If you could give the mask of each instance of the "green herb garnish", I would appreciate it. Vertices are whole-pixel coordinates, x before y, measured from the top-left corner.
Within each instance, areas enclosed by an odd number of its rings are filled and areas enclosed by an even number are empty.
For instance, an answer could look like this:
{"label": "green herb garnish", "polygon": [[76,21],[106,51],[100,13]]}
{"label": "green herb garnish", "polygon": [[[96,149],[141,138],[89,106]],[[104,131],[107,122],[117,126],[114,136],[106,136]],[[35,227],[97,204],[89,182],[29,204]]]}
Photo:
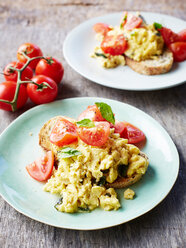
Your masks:
{"label": "green herb garnish", "polygon": [[84,207],[78,207],[79,212],[89,212],[90,210],[88,206]]}
{"label": "green herb garnish", "polygon": [[113,124],[115,124],[115,118],[111,108],[109,105],[103,102],[97,102],[95,103],[96,105],[99,109],[103,118],[107,120],[109,122]]}
{"label": "green herb garnish", "polygon": [[136,31],[135,33],[134,31],[130,33],[131,36],[135,36],[136,35]]}
{"label": "green herb garnish", "polygon": [[148,24],[147,23],[143,16],[141,15],[138,16],[142,19],[142,20],[144,24]]}
{"label": "green herb garnish", "polygon": [[97,184],[99,186],[104,186],[106,183],[106,177],[104,176],[102,176]]}
{"label": "green herb garnish", "polygon": [[62,204],[63,200],[63,198],[60,198],[57,203],[56,203],[54,207],[55,207],[56,211],[57,210],[59,209],[57,207]]}
{"label": "green herb garnish", "polygon": [[123,25],[127,18],[127,12],[121,22],[120,27],[121,30],[123,27]]}
{"label": "green herb garnish", "polygon": [[105,54],[101,53],[99,53],[95,52],[95,55],[99,57],[107,58],[107,56]]}
{"label": "green herb garnish", "polygon": [[90,127],[95,127],[95,126],[94,122],[89,119],[84,119],[75,123],[77,124],[77,125],[81,127],[87,127],[92,128]]}
{"label": "green herb garnish", "polygon": [[154,22],[154,24],[153,24],[156,30],[157,29],[161,29],[162,28],[162,24],[161,24]]}
{"label": "green herb garnish", "polygon": [[61,149],[58,153],[60,158],[67,158],[75,156],[82,155],[80,154],[82,153],[77,150],[73,148],[69,147],[65,147]]}
{"label": "green herb garnish", "polygon": [[124,165],[125,164],[120,164],[118,167],[118,173],[120,177],[126,177],[127,175],[128,166]]}

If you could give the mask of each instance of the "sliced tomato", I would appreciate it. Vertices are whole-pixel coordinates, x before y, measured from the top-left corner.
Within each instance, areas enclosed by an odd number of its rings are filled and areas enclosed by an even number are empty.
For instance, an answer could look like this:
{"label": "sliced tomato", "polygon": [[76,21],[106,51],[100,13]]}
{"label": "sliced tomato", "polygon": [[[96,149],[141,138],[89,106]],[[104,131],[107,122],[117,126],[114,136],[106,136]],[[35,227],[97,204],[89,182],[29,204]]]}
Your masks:
{"label": "sliced tomato", "polygon": [[173,54],[174,58],[175,61],[180,62],[186,60],[186,42],[177,42],[170,44],[170,46],[169,47]]}
{"label": "sliced tomato", "polygon": [[104,23],[96,23],[93,27],[94,31],[97,33],[99,33],[105,36],[111,29],[112,31],[112,28],[108,25]]}
{"label": "sliced tomato", "polygon": [[78,118],[78,121],[85,119],[89,119],[93,121],[105,121],[105,119],[103,118],[99,109],[96,105],[92,105],[88,106],[86,110],[81,113]]}
{"label": "sliced tomato", "polygon": [[179,41],[183,41],[186,42],[186,29],[183,30],[178,33],[179,39]]}
{"label": "sliced tomato", "polygon": [[51,133],[50,138],[51,143],[52,143],[60,147],[66,145],[67,145],[76,141],[78,136],[77,133],[76,129],[76,125],[69,121],[64,118],[59,118],[55,125],[54,126]]}
{"label": "sliced tomato", "polygon": [[108,122],[95,122],[95,127],[90,128],[82,127],[78,127],[77,131],[78,133],[78,135],[82,141],[89,145],[94,146],[101,146],[105,144],[108,139],[110,132],[110,126]]}
{"label": "sliced tomato", "polygon": [[146,139],[145,135],[140,129],[136,127],[131,124],[124,121],[125,122],[123,122],[125,126],[124,130],[121,134],[121,137],[127,139],[128,139],[128,143],[131,144],[135,144],[140,142]]}
{"label": "sliced tomato", "polygon": [[26,166],[26,169],[30,176],[36,180],[39,181],[44,181],[50,178],[51,177],[54,165],[54,155],[52,151],[48,151],[45,156],[42,157],[37,159],[32,163]]}
{"label": "sliced tomato", "polygon": [[120,122],[116,120],[115,123],[116,124],[112,127],[116,130],[114,130],[115,133],[119,133],[121,138],[123,134],[126,130],[126,124],[125,126],[124,122]]}
{"label": "sliced tomato", "polygon": [[108,35],[104,37],[104,38],[101,44],[101,48],[105,54],[106,53],[107,53],[114,56],[117,55],[121,55],[126,51],[128,47],[127,42],[123,34],[115,36],[112,35],[108,36]]}
{"label": "sliced tomato", "polygon": [[141,27],[139,26],[142,24],[143,20],[141,18],[130,13],[129,14],[128,12],[127,17],[123,26],[124,26],[124,29],[129,30],[133,30],[135,28]]}
{"label": "sliced tomato", "polygon": [[179,41],[179,37],[178,34],[177,34],[170,29],[169,29],[165,27],[160,28],[162,29],[158,29],[158,30],[161,34],[166,45],[168,46],[172,43]]}

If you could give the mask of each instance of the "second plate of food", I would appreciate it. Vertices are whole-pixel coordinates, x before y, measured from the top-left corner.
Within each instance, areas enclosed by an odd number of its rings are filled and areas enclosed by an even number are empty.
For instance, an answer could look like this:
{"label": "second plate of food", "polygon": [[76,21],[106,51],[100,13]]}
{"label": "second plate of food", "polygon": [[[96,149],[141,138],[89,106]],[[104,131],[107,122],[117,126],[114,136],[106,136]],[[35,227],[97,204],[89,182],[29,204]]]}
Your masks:
{"label": "second plate of food", "polygon": [[[90,230],[104,228],[114,226],[131,220],[149,211],[165,198],[165,197],[171,189],[177,177],[179,166],[179,159],[176,147],[167,132],[151,117],[133,106],[116,101],[98,98],[71,98],[36,107],[28,111],[15,120],[0,136],[0,194],[7,202],[20,212],[27,216],[41,222],[58,227],[73,229]],[[68,174],[71,182],[68,188],[69,192],[63,194],[74,192],[73,182],[75,186],[79,177],[83,172],[84,162],[93,167],[94,163],[98,157],[104,157],[104,148],[100,153],[93,147],[81,144],[76,149],[87,155],[87,161],[81,161],[81,155],[78,164],[74,164],[75,159],[71,159],[71,164],[66,164],[59,172],[56,176],[59,180],[54,178],[47,184],[35,180],[27,174],[26,166],[42,155],[42,151],[39,145],[39,132],[45,134],[40,139],[40,144],[46,148],[50,146],[52,150],[56,146],[51,146],[50,142],[45,142],[46,135],[51,128],[48,121],[55,116],[67,116],[76,119],[86,109],[88,105],[93,105],[97,102],[103,102],[111,106],[117,120],[121,121],[125,120],[140,128],[146,135],[147,141],[142,151],[149,157],[149,165],[147,171],[144,175],[141,180],[130,187],[137,195],[133,200],[128,200],[124,199],[124,189],[116,190],[118,199],[115,195],[113,189],[108,191],[101,201],[104,203],[103,208],[108,209],[112,204],[116,204],[114,208],[119,210],[105,211],[100,208],[96,208],[95,210],[75,213],[65,213],[59,211],[69,211],[73,210],[74,204],[76,197],[71,194],[68,202],[64,194],[64,198],[59,201],[60,195],[56,194],[59,190],[64,190],[64,182],[60,185],[60,180],[67,180],[65,184],[68,185]],[[105,166],[111,166],[112,158],[118,159],[118,153],[124,145],[125,141],[116,138],[117,144],[117,148],[109,159],[109,155],[115,146],[115,142],[111,139],[113,143],[109,152],[105,146],[105,152],[108,152],[108,160],[105,161]],[[82,195],[76,203],[79,204],[91,190],[91,185],[86,176],[84,177],[85,182],[80,180],[80,188],[83,190]],[[136,159],[136,156],[132,157],[134,169],[137,165],[140,173],[142,168]],[[96,165],[92,179],[95,179],[101,173]],[[74,150],[63,151],[67,157],[70,154],[77,155]],[[94,186],[95,194],[102,187],[99,182],[99,187]],[[32,168],[38,177],[39,172],[33,168],[37,168],[33,164]],[[46,122],[48,122],[42,132],[39,131]],[[54,194],[54,195],[44,191],[43,187]],[[72,166],[71,172],[67,171],[68,166]],[[81,125],[91,125],[85,121]],[[131,148],[131,152],[135,153],[136,149]],[[39,175],[48,173],[46,170]],[[128,156],[126,152],[122,156]],[[121,207],[117,204],[119,200]],[[145,161],[143,158],[140,163]],[[64,205],[65,209],[60,208]],[[95,180],[91,182],[95,184]],[[103,172],[108,173],[108,170]]]}
{"label": "second plate of food", "polygon": [[[114,68],[105,68],[99,63],[98,59],[90,57],[93,53],[95,56],[95,47],[100,45],[100,41],[96,41],[95,37],[96,35],[92,27],[97,23],[105,23],[114,27],[120,25],[120,21],[123,13],[121,12],[94,18],[86,21],[75,28],[70,32],[64,42],[63,50],[65,58],[71,67],[84,77],[96,83],[106,86],[119,89],[128,90],[135,90],[139,91],[144,90],[155,90],[172,87],[184,83],[186,79],[185,76],[186,61],[178,63],[174,62],[170,70],[166,73],[155,75],[143,75],[136,72],[128,66],[120,65]],[[186,27],[186,22],[180,19],[170,16],[156,13],[144,12],[140,12],[141,15],[147,24],[159,23],[166,27],[167,27],[178,33],[178,32]],[[170,64],[165,61],[170,59],[169,55],[161,57],[161,69],[157,70],[162,72],[168,70]],[[110,61],[108,64],[102,54],[100,57],[100,52],[98,48],[97,53],[100,60],[110,66]],[[141,71],[145,68],[138,68],[139,66],[135,64],[131,65]],[[158,63],[153,62],[152,67]],[[149,63],[148,66],[148,73],[152,68],[149,69]],[[117,62],[118,61],[112,61],[113,64]],[[161,44],[158,40],[157,44]],[[153,60],[157,62],[157,58]],[[156,39],[159,39],[158,34]],[[131,35],[134,36],[133,32]]]}

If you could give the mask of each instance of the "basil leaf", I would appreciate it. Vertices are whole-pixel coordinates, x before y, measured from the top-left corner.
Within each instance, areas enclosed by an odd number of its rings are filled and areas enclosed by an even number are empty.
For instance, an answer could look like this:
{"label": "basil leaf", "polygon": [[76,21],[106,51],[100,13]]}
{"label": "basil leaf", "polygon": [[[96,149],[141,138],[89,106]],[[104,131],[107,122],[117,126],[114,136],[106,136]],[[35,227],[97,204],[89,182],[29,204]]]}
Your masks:
{"label": "basil leaf", "polygon": [[90,210],[88,206],[84,207],[78,207],[79,212],[90,212]]}
{"label": "basil leaf", "polygon": [[157,29],[161,29],[162,27],[162,25],[158,23],[154,22],[154,24],[153,24],[156,30]]}
{"label": "basil leaf", "polygon": [[113,124],[115,124],[115,118],[111,108],[109,105],[103,102],[97,102],[95,103],[96,105],[99,109],[103,118],[107,120],[109,122]]}
{"label": "basil leaf", "polygon": [[58,208],[58,206],[62,204],[63,202],[63,198],[60,198],[56,204],[54,205],[55,209],[59,211]]}
{"label": "basil leaf", "polygon": [[75,123],[77,124],[77,125],[81,127],[91,127],[89,128],[94,127],[95,127],[95,126],[94,122],[89,119],[84,119]]}
{"label": "basil leaf", "polygon": [[65,147],[61,149],[58,153],[61,159],[62,158],[67,158],[75,156],[82,155],[80,154],[82,153],[77,150],[73,148],[69,147]]}
{"label": "basil leaf", "polygon": [[102,53],[99,53],[95,52],[95,55],[99,57],[99,56],[105,58],[107,58],[107,56]]}

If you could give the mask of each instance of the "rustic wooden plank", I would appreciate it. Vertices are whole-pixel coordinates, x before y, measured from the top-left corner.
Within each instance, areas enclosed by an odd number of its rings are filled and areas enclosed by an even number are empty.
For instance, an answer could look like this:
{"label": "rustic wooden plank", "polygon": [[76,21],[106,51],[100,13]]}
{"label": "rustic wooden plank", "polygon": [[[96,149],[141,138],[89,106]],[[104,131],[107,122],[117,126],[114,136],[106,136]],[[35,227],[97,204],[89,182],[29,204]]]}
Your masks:
{"label": "rustic wooden plank", "polygon": [[[0,2],[0,44],[1,50],[0,54],[1,68],[10,61],[15,59],[17,47],[22,43],[26,41],[35,42],[41,47],[45,54],[52,55],[63,61],[65,69],[65,74],[58,99],[79,96],[95,96],[115,99],[124,102],[131,104],[143,110],[149,114],[162,124],[171,135],[179,151],[181,165],[178,179],[173,189],[164,201],[151,211],[135,220],[119,226],[103,230],[93,231],[77,231],[55,228],[32,220],[24,216],[16,211],[0,197],[0,247],[34,247],[32,248],[52,247],[56,248],[61,247],[89,247],[100,248],[107,247],[111,248],[118,247],[128,247],[167,248],[171,247],[176,248],[181,248],[186,247],[186,197],[185,193],[186,179],[186,156],[185,152],[186,148],[185,138],[186,132],[186,100],[185,95],[186,89],[186,85],[182,85],[178,87],[170,89],[151,92],[131,92],[107,88],[90,82],[79,75],[68,66],[63,57],[62,50],[63,41],[68,31],[86,19],[123,9],[152,11],[170,14],[186,20],[185,14],[186,10],[186,1],[180,0],[175,1],[171,0],[164,1],[146,0],[142,2],[138,0],[113,1],[109,0],[82,1],[78,0],[65,1],[57,0],[50,1],[44,0],[37,1],[26,0],[28,1],[21,0],[15,1],[7,0]],[[18,116],[26,110],[34,105],[29,102],[24,109],[15,113],[11,113],[0,111],[0,133]],[[3,77],[0,75],[0,80],[3,81]]]}

